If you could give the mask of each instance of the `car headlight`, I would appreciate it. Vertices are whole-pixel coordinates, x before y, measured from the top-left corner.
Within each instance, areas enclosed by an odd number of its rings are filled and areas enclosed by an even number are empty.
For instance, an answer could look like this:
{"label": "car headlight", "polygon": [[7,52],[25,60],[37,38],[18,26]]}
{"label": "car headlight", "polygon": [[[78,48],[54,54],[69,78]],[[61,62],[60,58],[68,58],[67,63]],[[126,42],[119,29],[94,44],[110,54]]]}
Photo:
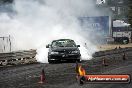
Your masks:
{"label": "car headlight", "polygon": [[59,52],[56,52],[52,51],[51,54],[59,54]]}
{"label": "car headlight", "polygon": [[77,51],[72,51],[72,53],[79,53],[79,51],[75,50]]}

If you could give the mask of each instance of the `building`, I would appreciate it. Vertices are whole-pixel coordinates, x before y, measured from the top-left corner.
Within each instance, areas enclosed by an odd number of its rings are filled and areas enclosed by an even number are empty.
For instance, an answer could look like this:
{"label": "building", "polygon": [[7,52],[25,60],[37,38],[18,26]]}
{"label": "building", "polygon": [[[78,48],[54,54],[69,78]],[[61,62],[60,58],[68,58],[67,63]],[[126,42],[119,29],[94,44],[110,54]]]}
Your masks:
{"label": "building", "polygon": [[0,37],[0,53],[5,52],[10,52],[11,50],[11,45],[12,47],[11,42],[10,36],[6,36],[8,37]]}

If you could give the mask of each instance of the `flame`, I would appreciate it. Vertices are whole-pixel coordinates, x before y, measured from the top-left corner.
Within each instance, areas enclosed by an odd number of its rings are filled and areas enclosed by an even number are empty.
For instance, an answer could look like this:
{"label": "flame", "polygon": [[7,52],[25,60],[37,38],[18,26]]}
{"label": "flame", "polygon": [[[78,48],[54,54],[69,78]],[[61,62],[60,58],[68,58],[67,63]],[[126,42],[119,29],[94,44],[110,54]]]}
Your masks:
{"label": "flame", "polygon": [[79,66],[79,70],[78,68],[79,74],[81,76],[85,76],[86,74],[86,72],[84,68],[81,67],[83,66]]}

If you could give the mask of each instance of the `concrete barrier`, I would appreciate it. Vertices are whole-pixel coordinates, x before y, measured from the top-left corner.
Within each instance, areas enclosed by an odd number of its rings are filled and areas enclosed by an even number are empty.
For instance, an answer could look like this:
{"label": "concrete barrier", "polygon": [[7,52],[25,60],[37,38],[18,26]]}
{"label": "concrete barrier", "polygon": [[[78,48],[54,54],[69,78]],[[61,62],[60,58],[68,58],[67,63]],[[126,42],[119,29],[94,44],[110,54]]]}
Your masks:
{"label": "concrete barrier", "polygon": [[36,50],[25,50],[27,51],[23,50],[25,51],[19,51],[4,53],[0,53],[0,65],[3,65],[4,66],[9,64],[10,65],[26,64],[31,63],[35,63],[36,61],[35,57],[36,55]]}
{"label": "concrete barrier", "polygon": [[114,54],[124,53],[125,52],[132,51],[132,47],[129,47],[125,48],[115,49],[103,51],[95,52],[93,55],[93,57],[97,57],[109,55]]}

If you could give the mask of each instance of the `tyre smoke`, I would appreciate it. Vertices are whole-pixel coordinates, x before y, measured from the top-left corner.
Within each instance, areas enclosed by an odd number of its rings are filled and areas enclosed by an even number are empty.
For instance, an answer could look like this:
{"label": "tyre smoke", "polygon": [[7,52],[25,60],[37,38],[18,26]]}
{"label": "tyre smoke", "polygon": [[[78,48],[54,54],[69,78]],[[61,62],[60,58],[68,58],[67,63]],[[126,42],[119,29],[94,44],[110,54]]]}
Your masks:
{"label": "tyre smoke", "polygon": [[76,43],[81,46],[80,49],[82,55],[82,59],[85,60],[89,60],[94,52],[97,51],[96,44],[92,42],[97,41],[95,40],[91,40],[90,37],[93,36],[97,37],[96,32],[90,31],[91,29],[86,33],[87,32],[82,32],[83,29],[81,27],[78,19],[79,17],[88,16],[99,16],[103,14],[101,11],[99,11],[95,5],[95,1],[94,3],[93,0],[43,0],[14,0],[14,2],[12,6],[13,12],[14,10],[13,15],[9,15],[9,13],[5,13],[5,12],[0,14],[0,35],[8,35],[10,34],[12,38],[13,44],[12,46],[14,50],[35,49],[37,49],[37,53],[36,58],[38,62],[47,63],[47,52],[46,45],[50,43],[53,40],[65,38],[67,39],[71,39],[75,40]]}

